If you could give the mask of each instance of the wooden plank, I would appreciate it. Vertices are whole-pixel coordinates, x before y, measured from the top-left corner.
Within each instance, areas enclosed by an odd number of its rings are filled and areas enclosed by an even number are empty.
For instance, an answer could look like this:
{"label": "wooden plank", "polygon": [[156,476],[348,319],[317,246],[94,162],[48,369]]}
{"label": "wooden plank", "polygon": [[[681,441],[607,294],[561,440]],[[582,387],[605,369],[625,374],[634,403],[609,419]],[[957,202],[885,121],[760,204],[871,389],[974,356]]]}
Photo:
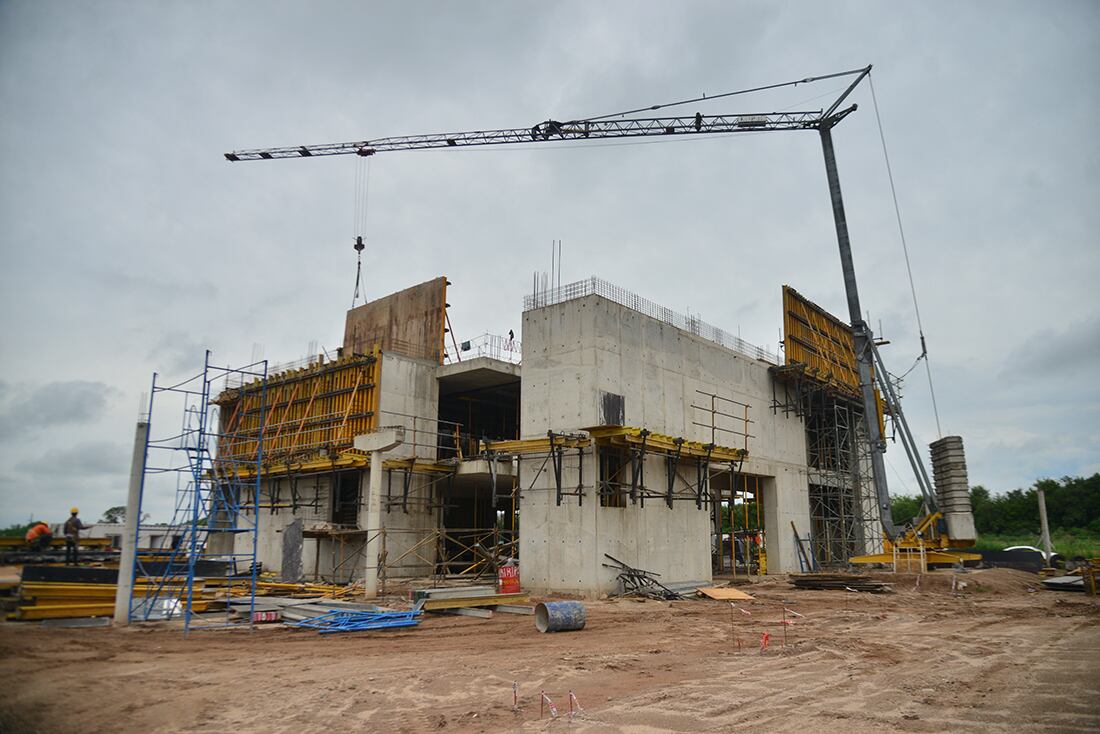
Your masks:
{"label": "wooden plank", "polygon": [[697,589],[698,592],[712,599],[728,601],[731,600],[752,600],[754,597],[742,591],[732,588],[710,588],[706,587]]}

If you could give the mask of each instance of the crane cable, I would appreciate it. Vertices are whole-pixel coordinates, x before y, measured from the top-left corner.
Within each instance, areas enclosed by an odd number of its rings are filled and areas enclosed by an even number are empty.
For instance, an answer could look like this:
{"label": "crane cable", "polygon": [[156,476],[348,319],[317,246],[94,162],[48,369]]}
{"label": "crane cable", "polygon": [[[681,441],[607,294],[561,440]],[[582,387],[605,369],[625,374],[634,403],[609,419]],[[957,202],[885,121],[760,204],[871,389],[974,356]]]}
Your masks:
{"label": "crane cable", "polygon": [[[365,230],[367,221],[370,169],[370,158],[360,158],[356,167],[355,180],[353,225],[354,247],[357,253],[357,264],[355,285],[351,307],[354,308],[359,298],[362,278],[362,252],[365,248],[362,234]],[[362,295],[365,303],[366,299],[364,286]]]}
{"label": "crane cable", "polygon": [[811,83],[846,76],[850,76],[862,73],[865,69],[857,69],[849,71],[841,72],[814,77],[807,77],[802,79],[727,92],[709,96],[705,94],[695,98],[660,104],[613,113],[590,117],[576,118],[580,120],[593,121],[643,112],[659,110],[665,108],[728,97]]}
{"label": "crane cable", "polygon": [[875,114],[893,201],[898,228],[917,322],[920,341],[922,351],[913,365],[904,375],[908,375],[920,360],[924,361],[935,420],[939,437],[943,437],[926,344],[910,261],[909,254],[897,197],[896,190],[873,82],[873,75],[868,72],[868,77]]}

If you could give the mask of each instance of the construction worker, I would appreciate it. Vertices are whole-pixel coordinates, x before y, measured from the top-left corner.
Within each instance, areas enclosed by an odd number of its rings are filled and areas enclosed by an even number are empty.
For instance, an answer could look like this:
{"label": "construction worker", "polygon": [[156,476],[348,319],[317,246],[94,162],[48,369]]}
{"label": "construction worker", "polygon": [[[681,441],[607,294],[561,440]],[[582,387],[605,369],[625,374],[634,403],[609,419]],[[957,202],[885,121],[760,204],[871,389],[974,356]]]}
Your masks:
{"label": "construction worker", "polygon": [[52,532],[47,524],[40,520],[30,526],[25,536],[26,544],[34,551],[42,552],[48,549],[53,538]]}
{"label": "construction worker", "polygon": [[65,522],[63,531],[66,543],[66,565],[78,565],[78,552],[79,534],[81,530],[89,529],[89,526],[84,525],[77,515],[79,511],[77,507],[71,507],[71,517]]}

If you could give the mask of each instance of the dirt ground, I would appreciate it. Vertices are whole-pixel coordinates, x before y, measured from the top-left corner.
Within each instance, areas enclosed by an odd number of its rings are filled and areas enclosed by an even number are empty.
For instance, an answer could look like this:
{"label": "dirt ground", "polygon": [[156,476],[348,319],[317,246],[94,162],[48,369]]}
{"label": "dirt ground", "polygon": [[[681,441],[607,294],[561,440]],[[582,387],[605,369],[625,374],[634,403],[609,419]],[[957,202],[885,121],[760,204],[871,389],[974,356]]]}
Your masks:
{"label": "dirt ground", "polygon": [[[733,610],[728,602],[604,600],[588,603],[588,627],[577,633],[539,634],[528,616],[498,614],[492,619],[430,616],[416,628],[325,636],[278,626],[251,632],[194,632],[185,640],[179,630],[156,628],[49,629],[26,623],[0,623],[0,732],[195,732],[216,730],[240,732],[492,732],[505,731],[648,732],[751,731],[786,732],[1100,731],[1100,602],[1085,595],[1041,590],[1034,575],[1004,569],[960,574],[968,583],[960,597],[950,594],[950,572],[926,575],[917,590],[914,576],[879,576],[896,583],[894,595],[798,590],[779,579],[743,587],[757,597]],[[541,689],[556,703],[558,718],[539,714]],[[568,691],[574,692],[585,714],[568,719]],[[783,643],[782,608],[798,611]],[[512,711],[512,682],[518,682],[520,711]],[[771,634],[768,650],[759,651],[762,632]]]}

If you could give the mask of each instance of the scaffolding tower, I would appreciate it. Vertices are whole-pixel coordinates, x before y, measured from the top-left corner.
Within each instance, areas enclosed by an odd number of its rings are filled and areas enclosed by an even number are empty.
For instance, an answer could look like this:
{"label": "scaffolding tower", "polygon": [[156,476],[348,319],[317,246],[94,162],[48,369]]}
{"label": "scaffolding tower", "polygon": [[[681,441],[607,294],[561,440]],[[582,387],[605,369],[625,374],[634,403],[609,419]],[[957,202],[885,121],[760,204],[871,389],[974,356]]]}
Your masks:
{"label": "scaffolding tower", "polygon": [[871,466],[862,404],[857,395],[815,378],[802,364],[773,367],[773,411],[800,417],[805,425],[811,528],[811,546],[817,562],[823,567],[846,566],[849,557],[876,552],[881,549],[883,539],[871,471]]}
{"label": "scaffolding tower", "polygon": [[[267,370],[266,360],[238,368],[212,366],[208,349],[202,372],[188,379],[169,385],[160,384],[154,372],[148,407],[149,425],[134,541],[137,551],[131,572],[133,584],[129,605],[130,622],[182,618],[185,635],[192,629],[252,625],[257,577],[256,549],[259,512],[255,511],[264,446]],[[227,389],[247,384],[260,392],[257,418],[244,435],[233,421],[224,420],[212,397]],[[151,514],[164,511],[167,497],[174,497],[172,520],[166,524],[151,522]],[[248,611],[242,622],[234,618],[234,608]],[[138,538],[152,537],[148,548],[137,547]],[[201,624],[194,624],[196,614],[202,614]],[[220,609],[221,615],[206,614]]]}

